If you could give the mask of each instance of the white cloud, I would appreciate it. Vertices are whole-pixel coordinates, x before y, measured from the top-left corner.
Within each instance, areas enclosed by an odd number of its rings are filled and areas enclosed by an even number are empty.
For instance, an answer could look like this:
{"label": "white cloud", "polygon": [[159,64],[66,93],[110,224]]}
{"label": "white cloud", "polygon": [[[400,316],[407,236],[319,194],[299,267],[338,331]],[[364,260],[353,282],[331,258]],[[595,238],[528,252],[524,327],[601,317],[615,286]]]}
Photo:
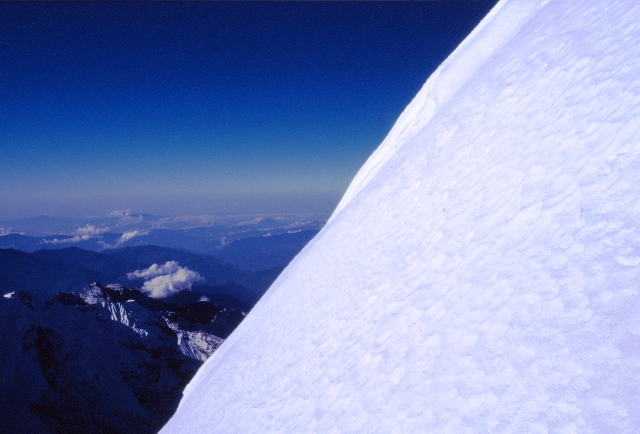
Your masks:
{"label": "white cloud", "polygon": [[190,290],[193,283],[204,280],[198,273],[185,267],[181,267],[176,261],[167,261],[164,265],[152,264],[149,268],[128,273],[127,277],[131,280],[138,278],[146,279],[141,290],[147,293],[153,298],[162,298],[179,292],[186,289]]}
{"label": "white cloud", "polygon": [[135,230],[123,233],[119,240],[118,240],[116,244],[119,245],[135,237],[140,236],[146,235],[149,233]]}
{"label": "white cloud", "polygon": [[71,238],[58,239],[54,239],[50,240],[44,239],[41,241],[45,244],[54,244],[71,243],[75,243],[95,238],[95,236],[91,235],[77,235]]}
{"label": "white cloud", "polygon": [[129,216],[130,212],[130,210],[117,210],[107,213],[107,216],[110,217],[125,217]]}
{"label": "white cloud", "polygon": [[116,248],[128,241],[138,236],[148,235],[148,231],[143,231],[133,230],[135,231],[124,232],[121,236],[114,244],[110,244],[100,241],[99,244],[105,249],[112,248]]}
{"label": "white cloud", "polygon": [[94,226],[87,223],[85,227],[76,229],[74,237],[68,238],[56,239],[48,240],[44,239],[41,241],[45,244],[54,244],[75,243],[95,238],[101,238],[100,235],[108,231],[110,229],[107,227],[101,228],[97,228]]}
{"label": "white cloud", "polygon": [[86,224],[86,226],[82,228],[79,228],[74,232],[78,235],[91,235],[96,236],[108,231],[109,229],[108,227],[100,228],[96,228],[96,227],[92,225]]}
{"label": "white cloud", "polygon": [[142,223],[144,219],[143,215],[132,215],[129,210],[118,210],[107,213],[107,217],[113,219],[111,224],[115,227],[120,227],[133,225]]}
{"label": "white cloud", "polygon": [[3,228],[5,227],[0,227],[0,236],[8,235],[12,233],[10,227],[7,229]]}
{"label": "white cloud", "polygon": [[153,264],[149,268],[142,270],[137,270],[131,273],[126,274],[130,280],[137,278],[141,278],[148,279],[156,277],[162,275],[169,274],[173,273],[177,271],[181,268],[176,261],[169,261],[162,265]]}

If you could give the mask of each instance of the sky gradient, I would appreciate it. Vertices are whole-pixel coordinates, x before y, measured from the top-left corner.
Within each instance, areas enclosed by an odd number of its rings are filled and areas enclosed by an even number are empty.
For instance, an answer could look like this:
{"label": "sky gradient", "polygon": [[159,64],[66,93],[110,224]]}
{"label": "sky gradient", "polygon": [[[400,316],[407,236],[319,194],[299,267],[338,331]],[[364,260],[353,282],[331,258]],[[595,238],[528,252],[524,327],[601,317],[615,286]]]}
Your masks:
{"label": "sky gradient", "polygon": [[0,219],[45,215],[99,215],[118,208],[158,214],[196,214],[254,212],[330,212],[354,176],[431,73],[491,9],[493,2],[219,3],[0,3]]}

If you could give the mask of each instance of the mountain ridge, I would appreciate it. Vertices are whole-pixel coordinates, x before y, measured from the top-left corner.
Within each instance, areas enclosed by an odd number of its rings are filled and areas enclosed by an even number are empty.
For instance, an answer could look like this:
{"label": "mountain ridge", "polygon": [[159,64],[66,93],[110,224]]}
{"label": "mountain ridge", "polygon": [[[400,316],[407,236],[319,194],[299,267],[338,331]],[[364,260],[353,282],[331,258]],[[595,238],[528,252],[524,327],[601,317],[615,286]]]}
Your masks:
{"label": "mountain ridge", "polygon": [[141,292],[118,285],[93,283],[77,293],[33,294],[24,291],[0,298],[0,431],[18,433],[90,432],[97,433],[129,432],[155,433],[174,411],[184,386],[204,360],[208,358],[244,317],[245,313],[206,301],[199,300],[179,304],[150,298]]}

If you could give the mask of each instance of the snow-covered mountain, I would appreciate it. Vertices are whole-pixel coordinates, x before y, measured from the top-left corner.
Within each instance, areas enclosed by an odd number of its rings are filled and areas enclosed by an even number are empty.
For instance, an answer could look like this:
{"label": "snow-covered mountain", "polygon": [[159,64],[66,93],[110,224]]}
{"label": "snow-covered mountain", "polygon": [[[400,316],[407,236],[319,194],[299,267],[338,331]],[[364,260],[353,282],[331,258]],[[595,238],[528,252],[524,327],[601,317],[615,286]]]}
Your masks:
{"label": "snow-covered mountain", "polygon": [[585,432],[640,432],[640,5],[636,1],[502,0],[429,80],[398,121],[389,136],[361,170],[330,221],[285,270],[236,331],[202,367],[187,388],[178,410],[161,433],[267,433],[330,432],[338,433]]}
{"label": "snow-covered mountain", "polygon": [[76,294],[59,293],[54,296],[23,291],[4,294],[0,299],[0,433],[156,433],[174,412],[184,387],[199,367],[218,347],[244,317],[244,312],[220,306],[205,300],[191,300],[189,291],[180,294],[181,298],[158,300],[118,284],[105,286],[95,283]]}

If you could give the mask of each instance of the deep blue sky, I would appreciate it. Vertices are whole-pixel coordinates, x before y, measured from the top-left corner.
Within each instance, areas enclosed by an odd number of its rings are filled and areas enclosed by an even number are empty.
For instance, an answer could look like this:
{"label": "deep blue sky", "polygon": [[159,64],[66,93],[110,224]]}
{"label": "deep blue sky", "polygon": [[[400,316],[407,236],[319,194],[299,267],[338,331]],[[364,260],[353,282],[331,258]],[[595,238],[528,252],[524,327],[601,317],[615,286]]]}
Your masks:
{"label": "deep blue sky", "polygon": [[196,214],[246,212],[329,212],[367,157],[372,153],[428,77],[493,6],[492,2],[368,2],[124,3],[0,3],[0,219],[41,215],[99,215],[116,208],[160,214]]}

